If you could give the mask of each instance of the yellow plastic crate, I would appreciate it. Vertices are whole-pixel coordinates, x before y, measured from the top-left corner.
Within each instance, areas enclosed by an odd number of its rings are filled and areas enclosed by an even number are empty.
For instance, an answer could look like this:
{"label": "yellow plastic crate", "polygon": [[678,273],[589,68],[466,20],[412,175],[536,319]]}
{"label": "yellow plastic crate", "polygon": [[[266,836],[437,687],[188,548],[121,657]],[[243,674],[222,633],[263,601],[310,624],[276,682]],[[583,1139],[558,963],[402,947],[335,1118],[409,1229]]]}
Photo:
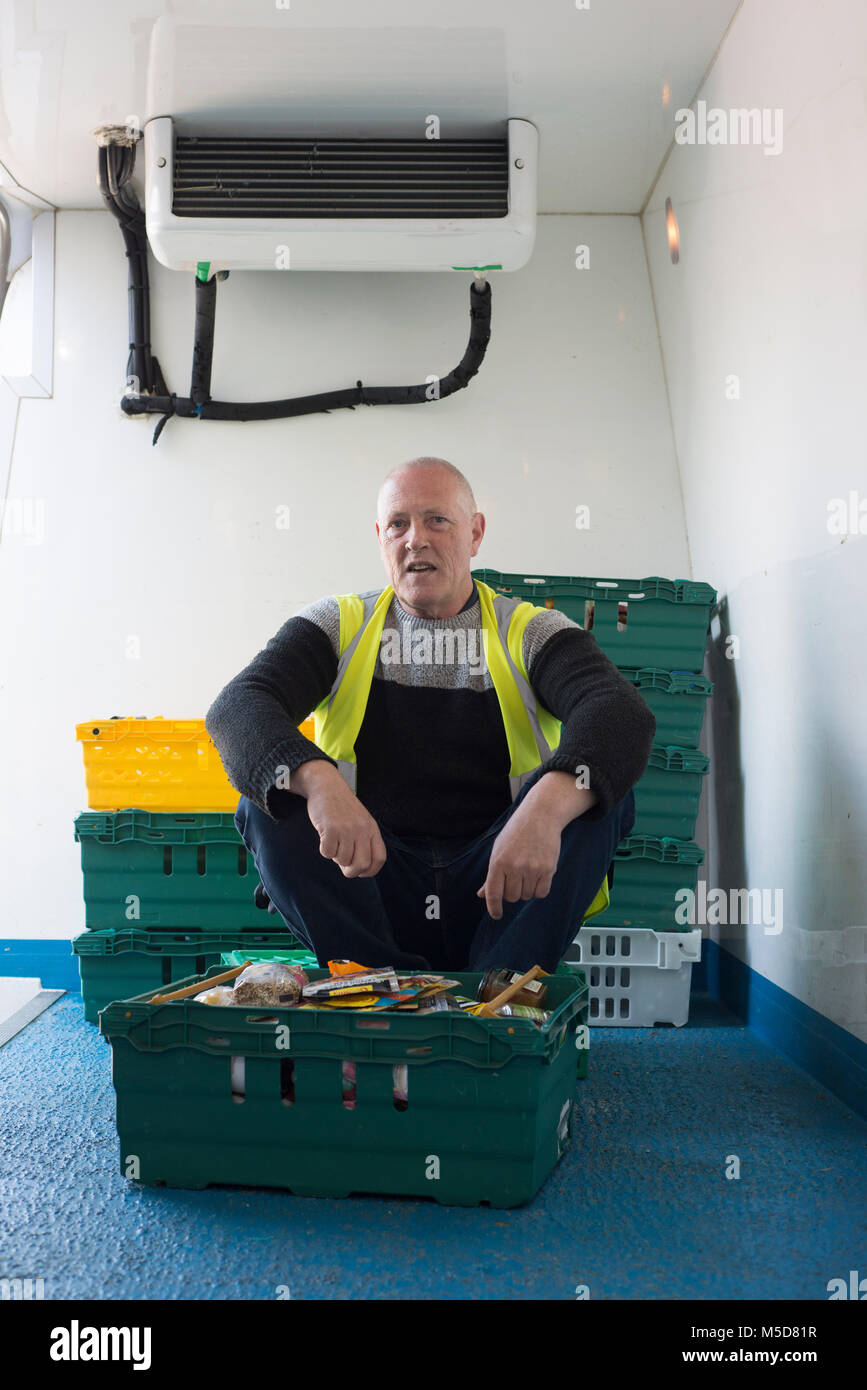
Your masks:
{"label": "yellow plastic crate", "polygon": [[[136,808],[158,811],[235,811],[240,795],[228,780],[217,749],[206,730],[203,719],[127,718],[86,721],[76,725],[76,737],[82,744],[89,810],[108,811]],[[313,740],[314,722],[312,716],[300,726],[301,732]]]}

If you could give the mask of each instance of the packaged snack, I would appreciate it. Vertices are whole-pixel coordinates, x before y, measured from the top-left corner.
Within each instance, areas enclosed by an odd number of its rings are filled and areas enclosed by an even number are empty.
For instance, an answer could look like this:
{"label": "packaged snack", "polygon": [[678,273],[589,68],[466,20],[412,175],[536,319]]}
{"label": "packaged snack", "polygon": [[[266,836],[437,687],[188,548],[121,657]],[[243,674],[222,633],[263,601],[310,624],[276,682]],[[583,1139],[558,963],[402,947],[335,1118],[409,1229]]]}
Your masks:
{"label": "packaged snack", "polygon": [[338,996],[307,1001],[304,1006],[322,1009],[375,1009],[381,1006],[382,1001],[378,996],[372,993],[365,993],[346,996]]}
{"label": "packaged snack", "polygon": [[459,1008],[453,996],[446,993],[441,993],[428,997],[423,997],[418,1003],[417,1012],[421,1013],[444,1012],[452,1011]]}
{"label": "packaged snack", "polygon": [[305,983],[303,994],[305,999],[314,1000],[361,992],[374,992],[379,985],[379,993],[397,992],[399,987],[396,975],[393,969],[389,968],[342,976],[331,976],[318,981]]}
{"label": "packaged snack", "polygon": [[193,1002],[200,1002],[211,1005],[234,1005],[236,1001],[232,985],[223,985],[209,988],[194,996]]}
{"label": "packaged snack", "polygon": [[234,985],[235,1002],[239,1004],[264,1005],[295,1005],[300,1001],[303,989],[307,984],[307,975],[300,966],[276,962],[258,962],[246,967],[236,979]]}

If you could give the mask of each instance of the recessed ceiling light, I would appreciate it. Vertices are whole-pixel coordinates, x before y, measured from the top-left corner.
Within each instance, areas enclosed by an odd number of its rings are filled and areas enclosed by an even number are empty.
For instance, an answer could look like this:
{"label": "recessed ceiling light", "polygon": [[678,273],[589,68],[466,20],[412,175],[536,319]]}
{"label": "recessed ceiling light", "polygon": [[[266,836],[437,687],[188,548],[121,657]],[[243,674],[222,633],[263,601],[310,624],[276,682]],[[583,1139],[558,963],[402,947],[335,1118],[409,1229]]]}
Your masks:
{"label": "recessed ceiling light", "polygon": [[667,197],[665,203],[666,226],[671,262],[675,264],[679,263],[679,252],[680,242],[679,229],[671,199]]}

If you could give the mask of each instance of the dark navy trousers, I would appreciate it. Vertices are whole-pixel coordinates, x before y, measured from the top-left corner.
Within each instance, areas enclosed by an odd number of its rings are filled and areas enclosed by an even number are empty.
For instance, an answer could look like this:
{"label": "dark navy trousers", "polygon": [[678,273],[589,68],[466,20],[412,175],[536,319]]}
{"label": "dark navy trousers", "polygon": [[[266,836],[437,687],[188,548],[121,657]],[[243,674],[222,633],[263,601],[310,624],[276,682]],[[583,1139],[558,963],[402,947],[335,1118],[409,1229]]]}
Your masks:
{"label": "dark navy trousers", "polygon": [[403,969],[483,971],[492,966],[524,971],[537,964],[551,973],[568,953],[583,915],[603,882],[619,841],[630,833],[636,817],[632,790],[604,818],[592,822],[578,816],[562,831],[558,866],[547,898],[503,902],[501,920],[493,921],[477,892],[485,879],[493,842],[541,773],[540,769],[490,828],[472,841],[457,841],[428,837],[402,838],[379,825],[388,858],[373,878],[345,878],[337,864],[319,854],[319,837],[307,815],[306,798],[290,793],[283,799],[289,813],[276,821],[243,796],[235,814],[235,825],[254,860],[266,893],[289,929],[315,952],[322,967],[331,959],[350,959],[367,966],[390,965]]}

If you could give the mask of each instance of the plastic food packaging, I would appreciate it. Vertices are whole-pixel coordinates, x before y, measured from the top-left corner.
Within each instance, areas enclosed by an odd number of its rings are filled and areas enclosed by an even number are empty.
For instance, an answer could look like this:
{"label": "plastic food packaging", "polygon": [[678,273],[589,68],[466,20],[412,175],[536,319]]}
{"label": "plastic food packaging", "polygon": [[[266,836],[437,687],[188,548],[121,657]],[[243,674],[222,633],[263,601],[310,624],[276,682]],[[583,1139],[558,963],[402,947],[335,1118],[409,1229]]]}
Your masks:
{"label": "plastic food packaging", "polygon": [[299,966],[276,962],[258,962],[246,967],[234,981],[234,995],[236,1004],[255,1005],[295,1005],[300,1001],[303,989],[307,983],[306,972]]}
{"label": "plastic food packaging", "polygon": [[209,988],[194,996],[193,1002],[199,1002],[211,1005],[233,1005],[237,1002],[232,985],[222,985]]}
{"label": "plastic food packaging", "polygon": [[440,993],[429,997],[423,997],[418,1005],[417,1013],[445,1012],[460,1010],[455,997],[447,993]]}
{"label": "plastic food packaging", "polygon": [[368,971],[363,973],[329,977],[309,984],[305,978],[304,993],[305,999],[312,1001],[362,993],[386,993],[398,990],[398,982],[394,970],[389,967],[383,969]]}

